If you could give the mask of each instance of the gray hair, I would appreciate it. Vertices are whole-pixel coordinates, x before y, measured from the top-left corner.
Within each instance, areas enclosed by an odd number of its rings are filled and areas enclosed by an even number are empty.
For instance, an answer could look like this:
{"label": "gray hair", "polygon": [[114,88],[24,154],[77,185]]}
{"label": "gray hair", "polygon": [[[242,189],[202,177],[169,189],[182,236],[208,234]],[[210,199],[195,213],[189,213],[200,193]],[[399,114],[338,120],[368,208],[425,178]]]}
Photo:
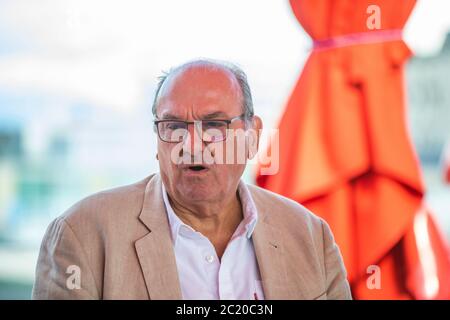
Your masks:
{"label": "gray hair", "polygon": [[245,73],[241,68],[234,64],[229,62],[216,60],[206,59],[199,59],[197,60],[191,61],[171,69],[167,72],[162,71],[164,72],[158,79],[159,80],[156,88],[155,95],[152,107],[152,113],[155,118],[156,116],[156,110],[159,99],[160,92],[163,85],[167,78],[172,74],[179,70],[191,65],[204,65],[211,66],[215,68],[219,68],[227,70],[233,74],[237,81],[241,89],[242,94],[243,98],[242,105],[243,103],[243,111],[245,120],[251,119],[254,115],[253,103],[252,98],[250,87],[248,83],[247,77]]}

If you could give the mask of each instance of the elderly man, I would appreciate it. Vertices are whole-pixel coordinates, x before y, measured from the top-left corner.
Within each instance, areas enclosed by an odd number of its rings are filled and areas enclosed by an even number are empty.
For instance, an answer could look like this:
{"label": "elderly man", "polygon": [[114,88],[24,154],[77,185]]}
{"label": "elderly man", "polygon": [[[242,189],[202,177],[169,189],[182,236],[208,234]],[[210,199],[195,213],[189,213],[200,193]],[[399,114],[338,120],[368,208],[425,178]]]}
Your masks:
{"label": "elderly man", "polygon": [[[241,179],[247,160],[253,158],[258,142],[258,135],[252,140],[250,132],[259,132],[262,126],[260,118],[254,115],[250,90],[244,73],[232,64],[207,60],[197,60],[177,67],[162,78],[157,89],[153,106],[154,123],[158,138],[158,157],[160,171],[135,184],[95,194],[77,203],[64,214],[51,223],[43,240],[37,266],[33,297],[37,299],[350,299],[351,295],[340,253],[328,225],[296,202],[251,185],[246,185]],[[233,131],[244,133],[244,144],[228,144],[240,138]],[[245,155],[245,161],[238,161],[239,153]],[[206,162],[203,155],[210,155]]]}

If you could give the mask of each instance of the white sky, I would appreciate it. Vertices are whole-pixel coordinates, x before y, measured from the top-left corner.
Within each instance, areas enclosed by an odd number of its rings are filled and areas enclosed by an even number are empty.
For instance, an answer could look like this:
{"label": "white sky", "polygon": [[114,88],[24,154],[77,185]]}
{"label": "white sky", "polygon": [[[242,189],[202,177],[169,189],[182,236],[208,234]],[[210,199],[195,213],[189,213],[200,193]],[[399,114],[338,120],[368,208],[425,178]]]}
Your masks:
{"label": "white sky", "polygon": [[[96,106],[107,106],[126,111],[130,111],[140,105],[149,103],[149,87],[153,86],[161,70],[196,57],[209,57],[233,61],[241,65],[248,74],[255,98],[264,117],[273,114],[272,109],[283,105],[301,69],[310,45],[309,39],[293,16],[287,0],[232,0],[222,1],[200,0],[123,1],[89,0],[0,0],[0,47],[4,53],[0,55],[0,89],[12,92],[36,92],[40,94],[61,96],[66,99],[82,100]],[[405,38],[417,54],[429,55],[437,52],[441,47],[446,31],[450,29],[450,0],[420,0],[407,26]],[[8,53],[8,46],[19,48]]]}

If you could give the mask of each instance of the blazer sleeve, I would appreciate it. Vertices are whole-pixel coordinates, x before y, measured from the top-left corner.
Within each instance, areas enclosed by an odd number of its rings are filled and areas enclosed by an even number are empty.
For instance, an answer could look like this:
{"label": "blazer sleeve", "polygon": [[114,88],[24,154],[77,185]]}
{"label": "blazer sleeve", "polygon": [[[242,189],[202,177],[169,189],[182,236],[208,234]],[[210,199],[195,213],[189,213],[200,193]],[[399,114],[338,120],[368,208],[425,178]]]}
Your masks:
{"label": "blazer sleeve", "polygon": [[335,243],[333,235],[327,223],[322,220],[323,239],[324,247],[324,256],[326,279],[327,299],[336,300],[351,300],[352,298],[349,284],[347,278],[347,274],[340,251],[336,243]]}
{"label": "blazer sleeve", "polygon": [[32,293],[32,299],[99,299],[100,297],[92,272],[89,266],[86,254],[78,238],[68,223],[62,218],[56,218],[49,226],[42,242],[37,263],[35,281]]}

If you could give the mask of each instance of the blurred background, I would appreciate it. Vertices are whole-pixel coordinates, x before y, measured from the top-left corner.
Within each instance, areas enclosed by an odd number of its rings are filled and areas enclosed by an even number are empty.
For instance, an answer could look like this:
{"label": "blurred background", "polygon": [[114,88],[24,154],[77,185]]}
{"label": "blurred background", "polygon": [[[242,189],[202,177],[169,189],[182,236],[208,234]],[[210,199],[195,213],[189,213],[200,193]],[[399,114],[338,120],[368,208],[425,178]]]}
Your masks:
{"label": "blurred background", "polygon": [[[158,77],[161,71],[194,58],[206,57],[234,61],[247,72],[254,99],[256,113],[261,116],[267,129],[274,128],[312,47],[312,41],[295,19],[288,1],[270,0],[223,1],[193,0],[138,1],[64,0],[44,1],[0,0],[0,299],[30,299],[36,261],[41,239],[49,222],[83,197],[100,190],[135,182],[158,170],[156,159],[156,137],[152,129],[150,106]],[[412,140],[419,156],[426,187],[426,201],[446,236],[450,240],[450,185],[445,182],[444,151],[450,140],[450,83],[448,79],[450,66],[450,2],[445,0],[423,0],[418,2],[405,28],[404,39],[416,55],[407,64],[408,125]],[[245,175],[246,182],[254,182],[254,168],[249,167]]]}

